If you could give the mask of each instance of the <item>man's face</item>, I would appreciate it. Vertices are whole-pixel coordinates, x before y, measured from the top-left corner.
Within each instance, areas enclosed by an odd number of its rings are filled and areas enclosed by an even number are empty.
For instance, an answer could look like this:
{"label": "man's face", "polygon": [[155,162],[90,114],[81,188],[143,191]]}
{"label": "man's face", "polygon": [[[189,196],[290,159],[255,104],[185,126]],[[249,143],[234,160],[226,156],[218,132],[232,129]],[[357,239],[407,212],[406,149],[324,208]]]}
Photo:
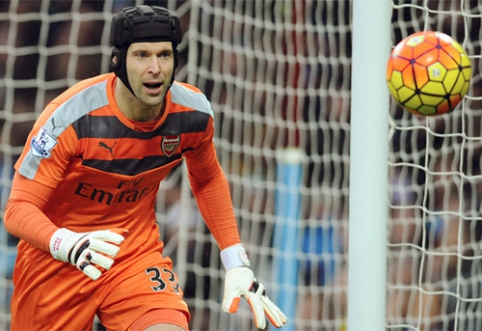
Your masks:
{"label": "man's face", "polygon": [[130,45],[127,51],[126,64],[128,80],[138,100],[148,106],[157,106],[161,105],[170,84],[174,69],[174,53],[171,42],[144,42],[140,43],[134,43]]}

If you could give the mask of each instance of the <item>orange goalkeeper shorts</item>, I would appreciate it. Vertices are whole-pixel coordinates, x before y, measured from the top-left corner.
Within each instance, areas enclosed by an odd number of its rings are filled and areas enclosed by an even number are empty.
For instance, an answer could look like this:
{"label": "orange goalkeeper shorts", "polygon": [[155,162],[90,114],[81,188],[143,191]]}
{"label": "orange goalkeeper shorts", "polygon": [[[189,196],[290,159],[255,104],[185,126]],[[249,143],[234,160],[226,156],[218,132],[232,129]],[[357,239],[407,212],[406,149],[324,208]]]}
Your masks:
{"label": "orange goalkeeper shorts", "polygon": [[139,317],[152,310],[161,309],[171,309],[179,311],[186,315],[188,322],[190,317],[187,305],[183,299],[183,293],[180,289],[177,276],[172,270],[172,262],[170,258],[163,257],[157,249],[137,254],[121,261],[116,260],[112,268],[104,273],[97,281],[93,281],[75,267],[69,264],[52,259],[51,255],[31,246],[22,251],[21,242],[14,272],[14,290],[11,309],[12,315],[11,330],[91,330],[96,313],[106,330],[127,330]]}

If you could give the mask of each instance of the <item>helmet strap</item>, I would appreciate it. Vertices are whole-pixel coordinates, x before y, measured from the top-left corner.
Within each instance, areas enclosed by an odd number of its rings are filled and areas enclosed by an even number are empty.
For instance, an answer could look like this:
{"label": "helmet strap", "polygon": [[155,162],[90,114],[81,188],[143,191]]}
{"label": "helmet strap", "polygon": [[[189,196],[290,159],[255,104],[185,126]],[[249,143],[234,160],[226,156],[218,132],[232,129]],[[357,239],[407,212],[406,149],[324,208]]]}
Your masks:
{"label": "helmet strap", "polygon": [[[126,58],[127,48],[123,47],[124,48],[114,48],[112,51],[110,66],[110,70],[114,72],[121,80],[128,90],[137,98],[129,82],[127,74],[126,62]],[[116,58],[116,61],[113,59]]]}

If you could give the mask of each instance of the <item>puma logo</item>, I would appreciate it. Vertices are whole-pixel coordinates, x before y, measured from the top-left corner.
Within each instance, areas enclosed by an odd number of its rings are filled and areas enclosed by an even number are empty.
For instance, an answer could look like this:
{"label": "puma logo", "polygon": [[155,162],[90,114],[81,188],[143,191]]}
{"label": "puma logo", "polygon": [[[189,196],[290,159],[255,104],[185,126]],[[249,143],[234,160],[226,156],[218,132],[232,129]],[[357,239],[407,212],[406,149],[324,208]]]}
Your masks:
{"label": "puma logo", "polygon": [[51,118],[52,130],[52,134],[56,128],[61,128],[61,126],[56,126],[55,123],[55,118]]}
{"label": "puma logo", "polygon": [[100,141],[98,146],[106,149],[109,151],[112,157],[114,156],[113,151],[113,149],[117,143],[116,141],[110,148],[107,144],[103,143],[105,142]]}

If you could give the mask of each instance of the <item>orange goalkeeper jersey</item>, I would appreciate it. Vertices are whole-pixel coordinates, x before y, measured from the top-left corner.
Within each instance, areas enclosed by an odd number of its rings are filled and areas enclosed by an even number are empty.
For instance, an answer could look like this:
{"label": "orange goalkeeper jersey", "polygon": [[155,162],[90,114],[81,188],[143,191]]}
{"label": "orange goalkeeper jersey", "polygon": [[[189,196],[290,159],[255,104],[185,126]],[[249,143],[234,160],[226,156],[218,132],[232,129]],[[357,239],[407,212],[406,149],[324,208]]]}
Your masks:
{"label": "orange goalkeeper jersey", "polygon": [[[120,112],[114,98],[115,75],[111,73],[92,78],[78,83],[51,102],[41,114],[29,136],[26,146],[15,167],[17,172],[5,215],[5,224],[11,233],[29,242],[34,246],[47,251],[51,234],[58,228],[64,227],[77,232],[83,232],[114,228],[127,228],[129,232],[117,258],[133,254],[140,246],[159,241],[158,229],[155,221],[155,201],[160,183],[175,166],[185,159],[192,189],[203,217],[218,243],[221,249],[240,242],[227,182],[217,160],[213,140],[213,114],[209,103],[204,95],[196,87],[175,81],[166,96],[166,106],[161,118],[154,123],[142,123],[131,121]],[[19,249],[35,249],[21,240]]]}

